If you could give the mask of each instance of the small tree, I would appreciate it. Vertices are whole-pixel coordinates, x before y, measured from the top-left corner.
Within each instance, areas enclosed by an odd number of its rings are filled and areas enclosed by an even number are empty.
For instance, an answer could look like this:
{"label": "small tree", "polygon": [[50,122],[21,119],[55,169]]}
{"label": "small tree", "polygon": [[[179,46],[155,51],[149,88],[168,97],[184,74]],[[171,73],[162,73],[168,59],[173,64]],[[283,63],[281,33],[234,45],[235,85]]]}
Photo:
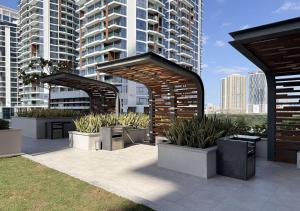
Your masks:
{"label": "small tree", "polygon": [[51,75],[62,72],[72,72],[72,68],[76,68],[75,64],[71,61],[62,61],[56,64],[52,61],[50,60],[46,60],[42,58],[41,58],[31,62],[28,66],[29,70],[30,69],[34,67],[40,67],[41,71],[37,73],[26,73],[26,71],[21,69],[19,69],[19,79],[21,79],[23,84],[26,85],[30,85],[33,87],[40,87],[49,89],[48,102],[48,108],[50,108],[51,91],[53,86],[50,83],[45,85],[46,84],[41,84],[39,81],[41,78],[46,76]]}

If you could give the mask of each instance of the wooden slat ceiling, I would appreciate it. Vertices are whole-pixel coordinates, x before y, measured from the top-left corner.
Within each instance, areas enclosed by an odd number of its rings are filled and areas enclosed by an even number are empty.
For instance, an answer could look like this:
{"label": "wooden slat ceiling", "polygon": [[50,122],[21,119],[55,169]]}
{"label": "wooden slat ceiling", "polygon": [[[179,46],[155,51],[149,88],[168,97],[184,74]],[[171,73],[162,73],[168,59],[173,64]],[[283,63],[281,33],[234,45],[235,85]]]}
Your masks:
{"label": "wooden slat ceiling", "polygon": [[92,112],[97,113],[112,113],[116,112],[116,107],[117,95],[118,91],[117,88],[110,84],[91,79],[68,73],[58,73],[58,74],[47,76],[39,80],[43,83],[48,83],[53,85],[62,86],[84,91],[90,96],[90,104]]}

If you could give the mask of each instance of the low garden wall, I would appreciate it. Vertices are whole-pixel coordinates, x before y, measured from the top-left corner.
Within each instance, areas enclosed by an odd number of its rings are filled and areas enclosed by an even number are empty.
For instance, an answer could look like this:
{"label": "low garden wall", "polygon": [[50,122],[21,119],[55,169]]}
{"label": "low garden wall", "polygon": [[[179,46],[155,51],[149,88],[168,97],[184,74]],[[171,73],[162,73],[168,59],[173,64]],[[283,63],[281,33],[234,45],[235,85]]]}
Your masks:
{"label": "low garden wall", "polygon": [[8,129],[4,130],[0,130],[0,157],[8,156],[17,155],[21,153],[21,145],[22,141],[21,136],[21,129]]}
{"label": "low garden wall", "polygon": [[51,131],[47,131],[47,127],[46,123],[49,124],[52,122],[71,122],[72,126],[69,128],[65,128],[64,134],[66,131],[70,131],[74,130],[74,126],[73,122],[74,118],[70,117],[50,118],[40,118],[20,117],[12,117],[11,122],[12,128],[18,128],[22,129],[22,135],[28,137],[30,137],[36,139],[43,139],[50,138],[50,134],[48,133]]}

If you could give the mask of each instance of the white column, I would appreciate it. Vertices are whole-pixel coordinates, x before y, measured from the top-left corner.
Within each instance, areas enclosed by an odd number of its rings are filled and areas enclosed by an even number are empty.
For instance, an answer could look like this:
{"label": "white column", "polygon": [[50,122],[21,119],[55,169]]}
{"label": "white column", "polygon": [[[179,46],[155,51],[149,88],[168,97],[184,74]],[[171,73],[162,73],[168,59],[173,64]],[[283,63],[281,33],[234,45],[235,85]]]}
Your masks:
{"label": "white column", "polygon": [[[137,11],[136,4],[136,0],[128,0],[127,3],[127,55],[128,57],[137,55],[136,54],[136,9]],[[136,83],[131,81],[128,81],[127,88],[127,98],[128,106],[136,106]]]}
{"label": "white column", "polygon": [[127,3],[127,55],[128,57],[136,55],[136,9],[137,11],[136,4],[136,0],[128,0]]}
{"label": "white column", "polygon": [[43,41],[44,41],[43,52],[44,55],[43,56],[44,59],[49,60],[50,58],[50,1],[48,0],[44,0],[43,3],[43,24],[43,34],[44,32]]}
{"label": "white column", "polygon": [[6,97],[6,107],[11,107],[11,61],[10,44],[10,28],[11,27],[7,26],[5,28],[5,72],[6,94],[5,99]]}

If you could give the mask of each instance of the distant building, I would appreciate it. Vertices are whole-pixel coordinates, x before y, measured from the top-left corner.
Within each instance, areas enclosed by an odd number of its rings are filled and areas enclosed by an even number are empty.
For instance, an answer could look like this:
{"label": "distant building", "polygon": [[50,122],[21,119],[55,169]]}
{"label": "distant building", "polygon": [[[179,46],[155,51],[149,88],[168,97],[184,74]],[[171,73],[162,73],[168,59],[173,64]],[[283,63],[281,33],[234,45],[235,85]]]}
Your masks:
{"label": "distant building", "polygon": [[249,73],[248,78],[248,88],[249,92],[248,101],[248,113],[267,113],[267,83],[266,78],[263,72],[262,71],[259,71],[255,72]]}
{"label": "distant building", "polygon": [[224,113],[234,113],[232,114],[246,113],[246,77],[239,74],[233,74],[225,78],[221,79],[221,112]]}
{"label": "distant building", "polygon": [[205,105],[205,114],[213,114],[220,113],[220,106],[208,103],[208,104]]}
{"label": "distant building", "polygon": [[[78,37],[78,33],[75,31],[79,24],[78,14],[76,13],[77,7],[74,0],[41,0],[37,1],[19,0],[19,21],[18,25],[20,36],[18,49],[19,55],[19,67],[28,74],[45,71],[35,64],[31,69],[28,65],[40,58],[53,61],[54,65],[62,61],[72,61],[75,69],[76,63],[76,57],[78,53],[76,50],[77,46],[76,38]],[[49,90],[42,87],[36,87],[29,85],[25,85],[21,83],[19,89],[21,100],[19,107],[22,108],[46,108],[48,105],[48,98]]]}
{"label": "distant building", "polygon": [[80,75],[87,77],[104,81],[115,85],[120,90],[121,108],[122,112],[127,112],[131,111],[140,112],[146,112],[149,110],[148,105],[148,90],[145,86],[133,82],[103,74],[96,75],[96,64],[125,58],[148,52],[154,52],[190,70],[200,74],[201,52],[202,20],[202,0],[169,0],[120,0],[116,1],[106,0],[96,0],[92,1],[84,0],[75,0],[78,5],[79,23],[77,40],[79,43],[78,49],[79,53],[78,58],[79,63],[78,68]]}
{"label": "distant building", "polygon": [[18,102],[18,88],[17,73],[18,65],[17,44],[18,40],[17,29],[17,20],[18,18],[17,11],[0,5],[0,118],[8,119],[13,114],[15,106],[17,106]]}

